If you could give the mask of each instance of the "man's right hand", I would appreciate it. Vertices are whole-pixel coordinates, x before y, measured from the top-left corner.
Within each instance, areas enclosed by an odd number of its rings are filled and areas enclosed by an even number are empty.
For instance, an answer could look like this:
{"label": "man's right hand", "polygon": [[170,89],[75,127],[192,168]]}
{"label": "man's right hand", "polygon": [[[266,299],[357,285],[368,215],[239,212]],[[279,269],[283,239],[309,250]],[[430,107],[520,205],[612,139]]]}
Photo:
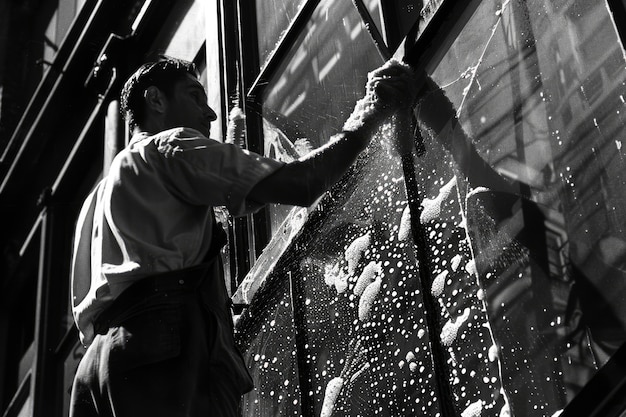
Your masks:
{"label": "man's right hand", "polygon": [[411,108],[416,95],[417,87],[417,82],[414,71],[408,65],[394,59],[393,58],[375,70],[369,73],[364,97],[358,101],[351,115],[345,123],[343,130],[352,132],[375,129],[386,118],[402,110]]}
{"label": "man's right hand", "polygon": [[382,66],[368,74],[368,81],[366,85],[366,96],[374,96],[375,104],[382,113],[386,111],[390,114],[402,109],[409,107],[413,104],[416,95],[417,87],[417,80],[416,75],[412,68],[406,64],[392,58]]}

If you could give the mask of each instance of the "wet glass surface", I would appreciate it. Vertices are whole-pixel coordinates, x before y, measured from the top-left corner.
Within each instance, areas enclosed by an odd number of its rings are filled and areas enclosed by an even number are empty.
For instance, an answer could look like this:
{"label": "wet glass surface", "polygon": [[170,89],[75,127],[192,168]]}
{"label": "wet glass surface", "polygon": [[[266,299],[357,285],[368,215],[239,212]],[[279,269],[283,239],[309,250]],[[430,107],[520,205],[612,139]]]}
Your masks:
{"label": "wet glass surface", "polygon": [[[624,209],[623,200],[624,172],[620,138],[623,134],[624,58],[605,5],[578,1],[551,3],[529,1],[494,5],[483,1],[432,74],[453,102],[463,127],[483,160],[512,183],[512,189],[481,188],[483,179],[472,164],[458,173],[472,182],[462,192],[479,279],[484,288],[491,322],[500,351],[505,388],[517,415],[551,415],[568,402],[626,339],[624,323]],[[462,149],[461,141],[452,146]]]}
{"label": "wet glass surface", "polygon": [[[299,380],[290,380],[287,384],[298,383],[305,397],[273,398],[274,402],[307,402],[306,410],[313,409],[315,415],[345,415],[387,415],[424,410],[431,412],[437,409],[433,397],[433,375],[428,354],[428,335],[425,329],[423,308],[417,276],[417,267],[406,211],[407,205],[400,162],[378,146],[370,150],[370,158],[362,158],[355,167],[321,204],[321,208],[311,214],[307,222],[281,257],[237,325],[244,351],[270,357],[281,350],[274,350],[275,345],[267,344],[259,350],[259,342],[274,333],[273,342],[285,343],[290,326],[279,327],[276,317],[282,322],[293,316],[273,313],[288,304],[297,310],[294,325],[304,333],[291,353],[301,360]],[[266,372],[250,359],[248,363],[257,372]],[[256,396],[258,389],[268,390],[260,384],[251,396]]]}
{"label": "wet glass surface", "polygon": [[262,67],[295,18],[302,5],[306,3],[306,0],[299,0],[295,1],[285,0],[265,0],[263,1],[256,1],[257,24],[258,30],[259,56]]}
{"label": "wet glass surface", "polygon": [[[370,36],[365,29],[361,19],[351,1],[322,1],[316,9],[309,24],[296,43],[295,47],[279,69],[276,76],[270,81],[263,98],[264,138],[264,154],[276,159],[289,162],[326,143],[332,135],[340,131],[344,122],[363,93],[367,72],[382,63],[380,56],[374,47]],[[274,206],[270,211],[273,233],[278,229],[291,207]]]}
{"label": "wet glass surface", "polygon": [[[263,67],[301,9],[308,2],[304,0],[292,1],[280,0],[265,0],[261,1],[256,1],[256,6],[259,47],[259,53],[261,65]],[[380,0],[364,0],[363,2],[369,12],[379,31],[383,32],[382,28],[381,19]],[[323,8],[319,8],[311,22],[309,28],[316,25],[322,15],[328,19],[328,12],[336,12],[337,8],[331,8],[331,3],[327,3]],[[339,0],[338,4],[344,10],[347,2]]]}
{"label": "wet glass surface", "polygon": [[[458,115],[459,126],[436,133],[422,125],[426,154],[404,163],[374,143],[309,216],[270,257],[273,265],[237,325],[238,337],[258,386],[246,399],[245,415],[264,415],[254,401],[265,401],[286,415],[434,415],[445,402],[460,416],[556,416],[626,339],[625,282],[626,243],[622,139],[626,65],[605,3],[577,1],[548,2],[530,1],[478,2],[448,48],[430,66],[433,78],[451,101],[453,110],[441,108],[440,119]],[[315,148],[339,128],[362,93],[365,73],[381,64],[370,42],[338,47],[342,65],[321,79],[304,76],[334,55],[327,39],[341,39],[343,15],[330,12],[327,30],[319,23],[270,87],[264,110],[267,136],[276,135],[273,155],[297,138],[304,138]],[[426,245],[415,245],[410,212],[423,228]],[[435,102],[432,96],[424,97],[415,111],[419,115]],[[407,190],[418,195],[421,213],[407,200]],[[282,373],[266,370],[275,358]],[[440,358],[445,367],[435,373],[434,358]],[[435,315],[425,314],[428,302],[435,306]],[[381,138],[395,135],[393,128],[381,133]],[[444,383],[448,390],[443,397],[437,387]],[[407,181],[415,173],[418,186]]]}

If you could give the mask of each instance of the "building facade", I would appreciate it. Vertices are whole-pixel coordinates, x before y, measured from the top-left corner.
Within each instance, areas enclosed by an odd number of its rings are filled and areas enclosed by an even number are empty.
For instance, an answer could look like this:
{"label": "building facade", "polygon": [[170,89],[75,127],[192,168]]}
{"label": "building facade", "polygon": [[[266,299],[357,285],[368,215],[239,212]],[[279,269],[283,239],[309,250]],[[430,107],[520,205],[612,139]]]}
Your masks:
{"label": "building facade", "polygon": [[[620,347],[626,339],[626,217],[623,136],[626,131],[626,64],[622,36],[626,28],[625,5],[619,1],[401,0],[231,1],[221,0],[0,0],[0,405],[3,416],[66,416],[72,378],[83,352],[70,311],[69,277],[73,230],[82,201],[107,170],[112,158],[129,138],[119,112],[119,93],[125,79],[143,62],[164,54],[196,62],[217,118],[210,135],[222,141],[228,112],[237,103],[246,113],[245,148],[288,162],[327,142],[341,127],[362,94],[367,73],[393,56],[429,73],[450,99],[460,127],[436,133],[419,124],[414,154],[397,157],[377,144],[398,134],[391,121],[347,175],[311,208],[270,206],[250,216],[232,219],[225,210],[217,210],[230,239],[223,253],[227,283],[234,297],[237,339],[255,381],[255,389],[244,397],[242,415],[456,415],[531,416],[618,415],[625,408],[619,388],[624,376],[616,372],[623,354]],[[418,115],[427,99],[415,103]]]}

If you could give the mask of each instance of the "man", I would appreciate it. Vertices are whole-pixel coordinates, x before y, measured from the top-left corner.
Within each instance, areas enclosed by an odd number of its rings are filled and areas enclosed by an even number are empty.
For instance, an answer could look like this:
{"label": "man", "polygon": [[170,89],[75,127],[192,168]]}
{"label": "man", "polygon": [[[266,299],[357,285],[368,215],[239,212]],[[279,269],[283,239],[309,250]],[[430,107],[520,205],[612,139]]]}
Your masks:
{"label": "man", "polygon": [[223,282],[219,251],[225,242],[223,230],[215,223],[212,207],[225,205],[233,216],[249,213],[268,203],[309,206],[342,175],[367,145],[381,121],[393,114],[408,118],[415,91],[411,69],[393,60],[370,74],[365,94],[341,133],[332,138],[329,143],[300,160],[286,164],[208,138],[211,124],[216,118],[192,64],[169,58],[141,66],[127,81],[122,92],[122,108],[134,134],[128,146],[114,159],[109,173],[86,199],[77,223],[72,273],[73,312],[84,345],[89,346],[78,368],[73,387],[70,416],[235,416],[241,395],[254,386],[234,343],[229,301]]}

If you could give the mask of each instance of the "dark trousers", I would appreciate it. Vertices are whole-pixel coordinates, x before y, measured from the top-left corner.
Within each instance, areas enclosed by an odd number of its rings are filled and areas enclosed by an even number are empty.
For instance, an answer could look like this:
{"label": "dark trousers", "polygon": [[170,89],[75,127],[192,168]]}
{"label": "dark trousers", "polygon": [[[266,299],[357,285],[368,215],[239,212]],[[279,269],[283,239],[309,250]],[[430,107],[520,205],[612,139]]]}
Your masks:
{"label": "dark trousers", "polygon": [[241,357],[234,344],[228,299],[220,276],[207,276],[210,264],[142,280],[125,292],[98,322],[99,332],[79,364],[72,391],[70,417],[190,416],[208,416],[233,417],[238,415],[238,406],[242,394],[252,389],[252,382]]}

